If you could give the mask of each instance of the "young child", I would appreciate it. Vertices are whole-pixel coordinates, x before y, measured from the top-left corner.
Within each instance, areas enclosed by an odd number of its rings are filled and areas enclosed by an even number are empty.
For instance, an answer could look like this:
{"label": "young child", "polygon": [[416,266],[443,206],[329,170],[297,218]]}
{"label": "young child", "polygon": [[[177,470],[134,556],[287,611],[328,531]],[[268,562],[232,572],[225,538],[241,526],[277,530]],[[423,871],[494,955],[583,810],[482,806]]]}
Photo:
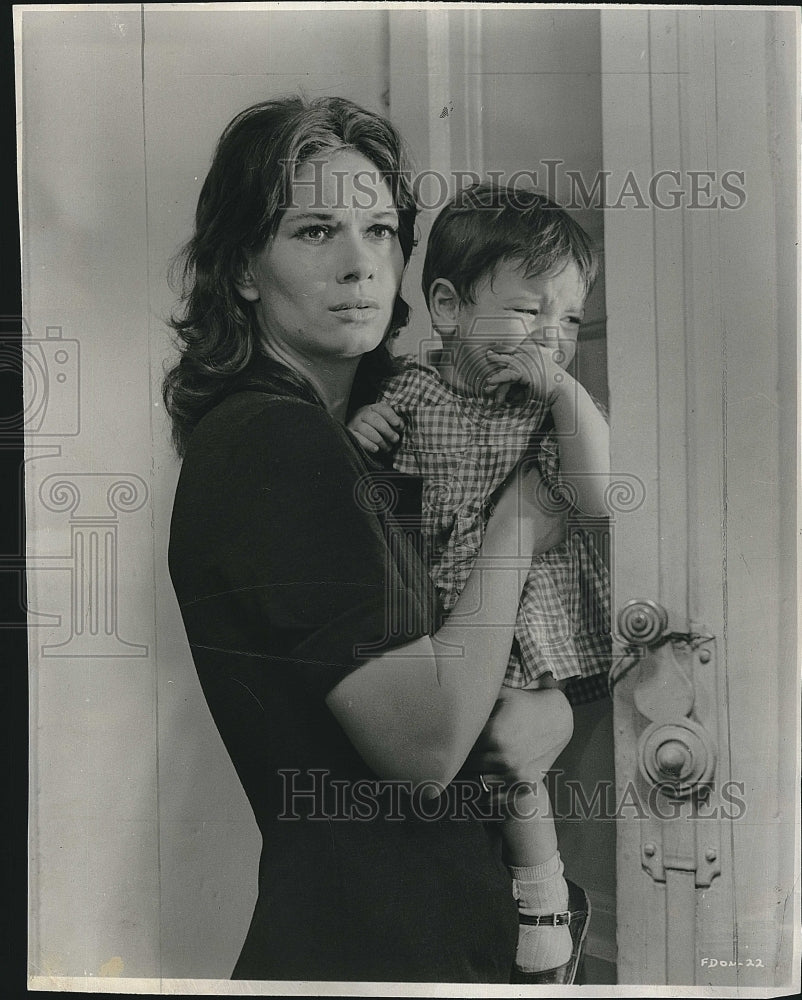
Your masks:
{"label": "young child", "polygon": [[[549,745],[547,734],[560,726],[552,689],[544,699],[542,688],[563,687],[573,704],[604,695],[611,654],[608,571],[600,548],[582,522],[582,516],[605,517],[609,472],[609,434],[606,419],[584,388],[566,371],[574,357],[585,299],[598,269],[588,236],[562,208],[536,193],[483,184],[464,190],[437,217],[428,240],[422,284],[432,322],[443,344],[432,367],[409,358],[400,374],[390,379],[380,401],[356,411],[348,426],[367,451],[391,453],[395,470],[424,477],[423,528],[431,574],[447,612],[454,606],[477,556],[492,504],[492,495],[520,460],[534,456],[547,489],[540,501],[553,511],[561,495],[571,500],[552,548],[534,556],[522,595],[507,674],[485,733],[503,745],[505,728],[525,723],[535,745]],[[590,909],[585,892],[566,882],[543,777],[571,736],[570,715],[566,734],[513,777],[526,786],[503,823],[504,850],[518,904],[521,925],[516,963],[517,982],[570,983],[574,978]]]}

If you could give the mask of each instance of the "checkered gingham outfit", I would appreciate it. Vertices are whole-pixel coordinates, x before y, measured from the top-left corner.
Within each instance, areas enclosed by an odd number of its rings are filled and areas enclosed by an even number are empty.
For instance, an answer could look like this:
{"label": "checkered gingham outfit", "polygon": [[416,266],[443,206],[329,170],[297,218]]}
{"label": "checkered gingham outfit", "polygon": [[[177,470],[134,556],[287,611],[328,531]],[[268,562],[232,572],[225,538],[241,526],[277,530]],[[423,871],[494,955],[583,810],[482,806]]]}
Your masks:
{"label": "checkered gingham outfit", "polygon": [[[479,552],[493,494],[526,452],[533,453],[547,486],[560,484],[558,448],[555,437],[543,426],[551,420],[547,406],[539,401],[508,405],[460,395],[441,379],[436,370],[409,359],[401,372],[387,381],[381,397],[405,420],[405,429],[392,460],[395,470],[423,478],[422,531],[428,555],[430,573],[446,612],[455,606]],[[535,555],[521,595],[512,649],[504,684],[516,688],[538,688],[542,676],[550,672],[557,681],[568,681],[564,691],[573,704],[590,701],[607,695],[607,675],[611,659],[609,572],[601,539],[607,532],[594,532],[572,512],[568,519],[565,540],[543,554]],[[606,519],[592,522],[607,525]]]}

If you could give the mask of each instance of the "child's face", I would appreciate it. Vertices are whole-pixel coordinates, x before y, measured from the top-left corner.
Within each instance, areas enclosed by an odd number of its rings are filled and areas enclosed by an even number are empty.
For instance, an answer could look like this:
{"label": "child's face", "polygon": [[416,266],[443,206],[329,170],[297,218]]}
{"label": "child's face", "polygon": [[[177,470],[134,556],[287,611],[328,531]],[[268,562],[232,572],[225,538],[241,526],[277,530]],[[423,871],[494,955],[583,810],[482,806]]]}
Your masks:
{"label": "child's face", "polygon": [[584,315],[585,287],[576,264],[571,261],[560,271],[552,274],[527,277],[517,261],[505,261],[500,264],[492,278],[483,279],[475,291],[473,303],[460,303],[457,314],[457,326],[452,337],[444,337],[444,341],[454,350],[454,377],[458,387],[473,394],[481,394],[483,382],[489,372],[486,356],[488,349],[503,353],[512,353],[527,341],[555,350],[554,361],[565,369],[574,359],[580,324]]}

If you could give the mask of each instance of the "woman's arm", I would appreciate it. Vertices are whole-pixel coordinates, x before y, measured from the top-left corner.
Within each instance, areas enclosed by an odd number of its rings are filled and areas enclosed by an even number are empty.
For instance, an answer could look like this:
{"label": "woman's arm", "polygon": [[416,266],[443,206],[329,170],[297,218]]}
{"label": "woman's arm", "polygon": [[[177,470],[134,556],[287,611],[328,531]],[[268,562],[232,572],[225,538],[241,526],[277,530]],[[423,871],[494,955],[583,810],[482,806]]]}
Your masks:
{"label": "woman's arm", "polygon": [[520,595],[534,552],[547,549],[559,516],[545,513],[536,503],[538,471],[531,467],[525,474],[517,470],[504,489],[486,531],[480,556],[448,621],[432,638],[424,637],[379,655],[350,673],[329,692],[326,703],[366,763],[381,777],[448,784],[460,769],[489,716],[498,695],[508,661]]}

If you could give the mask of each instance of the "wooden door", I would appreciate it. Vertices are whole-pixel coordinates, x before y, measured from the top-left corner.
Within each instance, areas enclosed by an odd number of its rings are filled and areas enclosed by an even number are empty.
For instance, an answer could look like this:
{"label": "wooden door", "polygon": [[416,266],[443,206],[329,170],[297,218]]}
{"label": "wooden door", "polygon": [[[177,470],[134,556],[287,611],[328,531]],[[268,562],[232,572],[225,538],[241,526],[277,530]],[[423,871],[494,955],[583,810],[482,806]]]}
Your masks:
{"label": "wooden door", "polygon": [[793,879],[797,680],[794,665],[795,582],[794,563],[796,296],[795,73],[796,13],[755,11],[604,10],[601,15],[606,273],[613,468],[622,484],[615,521],[614,578],[620,642],[614,702],[618,815],[617,872],[618,982],[773,987],[791,984],[791,932],[798,924]]}

